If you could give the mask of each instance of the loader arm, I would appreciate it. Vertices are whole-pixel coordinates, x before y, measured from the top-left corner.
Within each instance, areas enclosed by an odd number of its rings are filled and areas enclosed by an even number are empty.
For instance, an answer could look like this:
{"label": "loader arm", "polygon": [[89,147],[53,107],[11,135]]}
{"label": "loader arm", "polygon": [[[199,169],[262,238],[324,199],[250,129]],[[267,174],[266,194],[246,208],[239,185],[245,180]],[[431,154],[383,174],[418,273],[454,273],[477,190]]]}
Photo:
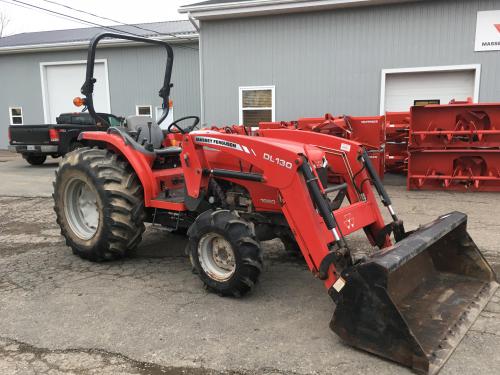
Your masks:
{"label": "loader arm", "polygon": [[[207,189],[209,176],[258,181],[264,185],[277,190],[279,204],[311,271],[326,281],[325,285],[329,290],[337,279],[339,273],[335,266],[335,250],[345,247],[343,236],[361,229],[373,227],[380,230],[384,224],[369,184],[365,184],[362,188],[370,199],[364,201],[351,187],[352,204],[334,212],[326,205],[325,188],[316,176],[316,169],[322,166],[327,155],[325,151],[317,147],[293,141],[268,137],[253,137],[222,133],[215,131],[206,130],[189,133],[184,136],[181,156],[187,192],[190,197],[197,198]],[[208,160],[206,153],[217,150],[229,158],[238,159],[252,166],[252,173],[235,170],[220,169],[216,163]],[[342,158],[342,154],[334,153]]]}
{"label": "loader arm", "polygon": [[[361,159],[364,149],[360,143],[322,133],[310,132],[299,132],[294,130],[280,129],[260,129],[258,135],[275,139],[284,139],[314,145],[325,152],[331,172],[341,178],[347,185],[347,197],[351,205],[346,208],[341,208],[334,213],[344,235],[352,233],[363,228],[371,244],[376,245],[377,239],[386,226],[377,204],[375,196],[370,182],[372,179]],[[381,246],[386,247],[391,245],[390,239],[386,237]],[[352,210],[356,211],[356,215],[353,216]]]}

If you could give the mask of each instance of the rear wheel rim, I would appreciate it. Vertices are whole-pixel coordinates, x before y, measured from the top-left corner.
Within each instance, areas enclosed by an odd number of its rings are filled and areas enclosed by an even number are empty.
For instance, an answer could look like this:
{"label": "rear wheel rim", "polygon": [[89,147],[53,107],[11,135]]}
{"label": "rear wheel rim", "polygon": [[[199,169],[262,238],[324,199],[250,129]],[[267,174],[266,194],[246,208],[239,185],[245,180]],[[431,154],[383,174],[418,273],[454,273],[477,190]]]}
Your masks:
{"label": "rear wheel rim", "polygon": [[100,216],[97,204],[97,194],[85,180],[75,178],[70,180],[66,187],[64,200],[65,204],[65,215],[68,223],[72,231],[82,240],[89,240],[96,234],[98,227]]}
{"label": "rear wheel rim", "polygon": [[200,240],[198,244],[198,253],[200,264],[205,273],[213,279],[217,281],[222,282],[229,280],[235,272],[236,266],[235,253],[230,243],[221,235],[214,233],[210,233],[204,235]]}

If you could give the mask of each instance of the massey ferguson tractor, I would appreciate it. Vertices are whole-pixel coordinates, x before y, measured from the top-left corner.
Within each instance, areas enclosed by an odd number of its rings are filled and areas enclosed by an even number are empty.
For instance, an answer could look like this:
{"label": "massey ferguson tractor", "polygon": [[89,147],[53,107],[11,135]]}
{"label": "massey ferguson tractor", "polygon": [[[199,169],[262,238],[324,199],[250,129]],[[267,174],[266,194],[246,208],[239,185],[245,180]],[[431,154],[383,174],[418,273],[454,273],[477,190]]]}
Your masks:
{"label": "massey ferguson tractor", "polygon": [[[165,110],[157,123],[146,117],[129,117],[124,127],[110,127],[107,132],[84,132],[79,141],[88,146],[67,154],[60,164],[54,185],[55,212],[62,234],[75,254],[91,261],[119,260],[140,243],[146,222],[160,224],[173,230],[187,231],[189,239],[188,251],[193,267],[207,288],[223,296],[244,296],[256,284],[262,269],[263,259],[260,241],[278,237],[294,243],[300,250],[313,276],[321,280],[336,306],[330,326],[346,343],[425,373],[434,374],[441,368],[492,296],[498,286],[494,272],[466,231],[467,216],[459,212],[448,213],[413,231],[406,231],[363,146],[356,142],[325,134],[293,130],[263,129],[254,135],[212,130],[194,130],[200,120],[195,116],[176,120],[163,132],[158,125],[167,117],[173,54],[172,48],[166,42],[104,32],[90,42],[85,83],[82,88],[84,102],[92,116],[102,122],[94,108],[92,96],[95,80],[93,76],[96,46],[103,38],[117,38],[163,46],[168,55],[163,85],[159,93]],[[374,250],[364,257],[356,257],[346,241],[346,236],[362,229]],[[380,212],[375,191],[393,219],[385,224]],[[186,119],[194,121],[186,127],[179,124]]]}

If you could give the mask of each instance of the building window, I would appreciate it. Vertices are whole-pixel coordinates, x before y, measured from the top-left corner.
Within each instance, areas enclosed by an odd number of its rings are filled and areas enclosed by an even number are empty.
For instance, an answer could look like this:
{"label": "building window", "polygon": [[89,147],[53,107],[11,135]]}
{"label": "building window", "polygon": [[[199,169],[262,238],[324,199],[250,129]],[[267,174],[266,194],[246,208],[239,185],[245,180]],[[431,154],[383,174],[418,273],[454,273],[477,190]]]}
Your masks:
{"label": "building window", "polygon": [[136,105],[136,115],[139,116],[147,116],[152,117],[152,106],[150,105]]}
{"label": "building window", "polygon": [[275,117],[275,86],[261,86],[259,87],[239,87],[239,123],[244,125],[253,127],[258,126],[259,122],[265,122],[274,121]]}
{"label": "building window", "polygon": [[10,123],[12,125],[22,125],[23,123],[23,118],[22,107],[9,107]]}

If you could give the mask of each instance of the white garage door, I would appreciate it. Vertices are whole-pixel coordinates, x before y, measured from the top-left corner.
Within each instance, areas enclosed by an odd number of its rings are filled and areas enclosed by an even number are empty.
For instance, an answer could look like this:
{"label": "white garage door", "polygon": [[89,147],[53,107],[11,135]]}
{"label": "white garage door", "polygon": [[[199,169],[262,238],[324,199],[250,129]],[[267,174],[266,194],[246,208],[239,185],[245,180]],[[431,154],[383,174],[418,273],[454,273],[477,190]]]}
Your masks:
{"label": "white garage door", "polygon": [[474,97],[475,80],[476,70],[461,70],[459,71],[425,72],[409,73],[391,73],[386,75],[385,86],[385,107],[383,112],[388,111],[408,111],[410,107],[414,105],[416,101],[438,101],[442,104],[448,104],[452,99],[461,100],[465,100],[469,97]]}
{"label": "white garage door", "polygon": [[[86,65],[82,62],[66,62],[62,63],[42,63],[42,82],[44,94],[44,103],[45,121],[48,123],[55,123],[56,117],[65,112],[74,112],[82,109],[74,106],[72,102],[76,96],[82,96],[80,90],[85,78]],[[96,63],[94,70],[94,76],[97,80],[94,89],[94,106],[97,111],[102,112],[110,112],[109,85],[107,78],[106,64],[102,60]]]}

